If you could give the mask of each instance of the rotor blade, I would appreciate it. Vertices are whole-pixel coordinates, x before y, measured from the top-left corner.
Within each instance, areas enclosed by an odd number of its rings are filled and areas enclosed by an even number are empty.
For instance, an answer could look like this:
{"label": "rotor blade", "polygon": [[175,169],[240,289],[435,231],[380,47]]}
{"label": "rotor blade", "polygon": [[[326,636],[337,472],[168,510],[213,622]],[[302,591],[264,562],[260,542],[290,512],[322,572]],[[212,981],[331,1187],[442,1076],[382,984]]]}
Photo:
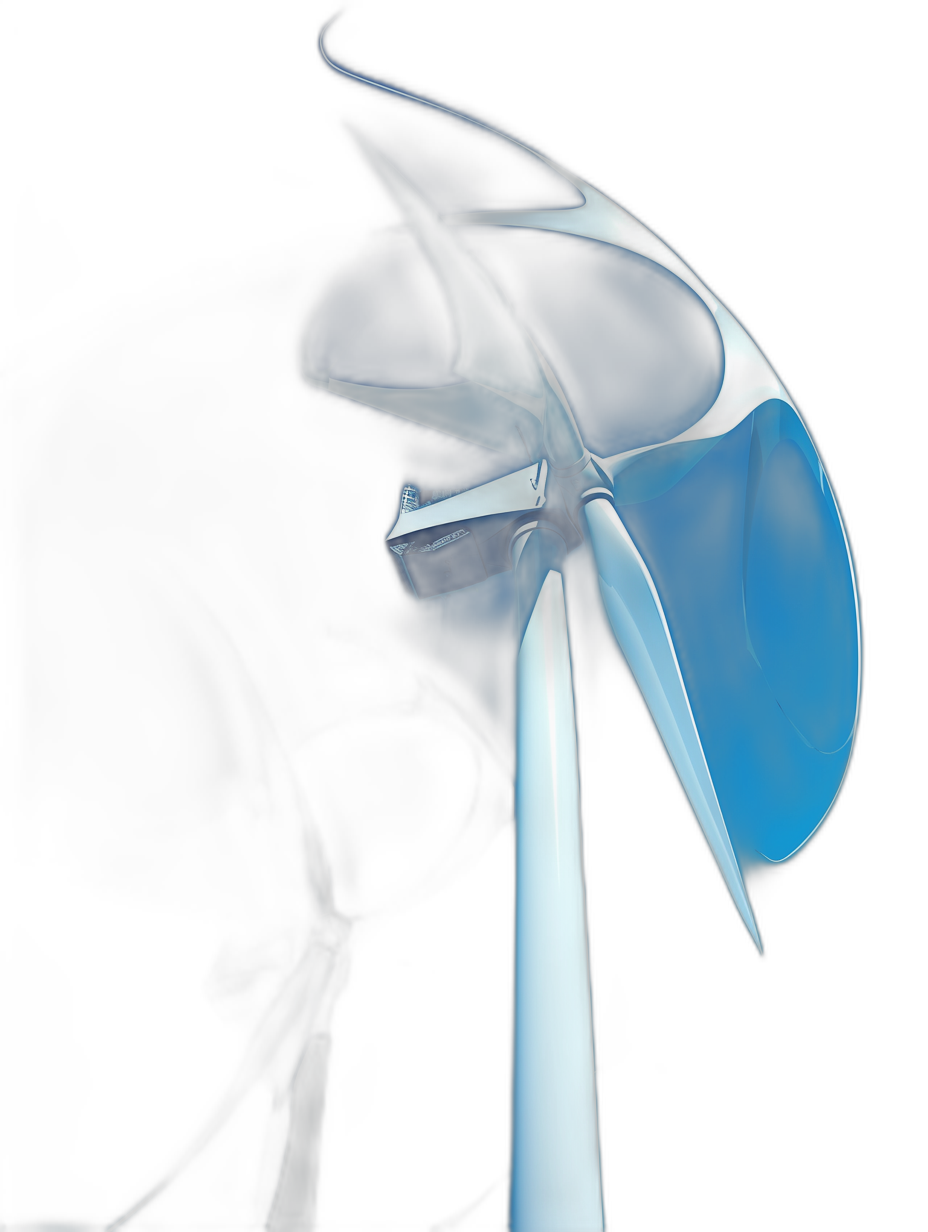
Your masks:
{"label": "rotor blade", "polygon": [[542,454],[543,427],[536,417],[490,390],[470,381],[427,387],[392,387],[340,380],[315,371],[304,363],[304,376],[307,381],[332,393],[504,454],[529,461],[538,459]]}
{"label": "rotor blade", "polygon": [[613,631],[639,686],[737,908],[759,950],[762,946],[740,869],[715,792],[661,601],[644,561],[611,503],[604,499],[594,499],[585,508],[604,603]]}
{"label": "rotor blade", "polygon": [[389,158],[358,133],[354,135],[376,173],[397,204],[435,272],[444,291],[457,328],[458,351],[452,368],[457,376],[487,387],[543,419],[545,403],[545,392],[538,360],[524,332],[481,267],[462,248],[412,183]]}
{"label": "rotor blade", "polygon": [[671,445],[641,455],[615,476],[614,500],[623,524],[649,571],[674,643],[705,756],[733,846],[742,859],[785,860],[808,840],[829,810],[848,767],[857,715],[860,674],[859,620],[852,561],[841,518],[822,464],[801,419],[787,403],[770,399],[742,423],[714,441]]}

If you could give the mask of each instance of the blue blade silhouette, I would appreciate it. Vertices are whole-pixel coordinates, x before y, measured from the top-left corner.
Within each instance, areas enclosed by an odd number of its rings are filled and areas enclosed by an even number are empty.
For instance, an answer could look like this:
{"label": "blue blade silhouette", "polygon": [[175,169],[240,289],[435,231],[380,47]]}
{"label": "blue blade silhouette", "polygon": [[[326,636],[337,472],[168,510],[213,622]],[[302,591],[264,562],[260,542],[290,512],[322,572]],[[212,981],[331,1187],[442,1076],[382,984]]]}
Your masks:
{"label": "blue blade silhouette", "polygon": [[743,858],[756,853],[773,862],[788,858],[811,836],[834,800],[847,766],[856,719],[859,681],[859,629],[853,570],[840,516],[819,458],[796,412],[783,401],[770,400],[708,448],[683,474],[679,446],[651,452],[646,469],[630,467],[616,479],[615,500],[623,522],[649,570],[662,603],[717,796],[735,848]]}

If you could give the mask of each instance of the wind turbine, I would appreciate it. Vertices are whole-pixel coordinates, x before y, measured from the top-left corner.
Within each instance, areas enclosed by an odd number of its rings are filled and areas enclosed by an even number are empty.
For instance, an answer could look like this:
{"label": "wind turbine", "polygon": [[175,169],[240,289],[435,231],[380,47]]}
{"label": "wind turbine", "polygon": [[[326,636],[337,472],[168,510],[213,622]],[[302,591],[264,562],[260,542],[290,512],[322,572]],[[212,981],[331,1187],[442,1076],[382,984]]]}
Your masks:
{"label": "wind turbine", "polygon": [[[645,700],[739,913],[759,950],[761,943],[736,852],[783,861],[808,839],[833,803],[849,760],[859,701],[860,632],[853,567],[843,524],[821,461],[788,393],[748,333],[674,252],[622,207],[542,154],[472,117],[349,70],[328,55],[322,29],[319,51],[333,70],[476,125],[529,153],[576,189],[583,203],[573,208],[479,211],[443,219],[399,167],[365,140],[361,144],[442,288],[458,337],[450,381],[403,388],[337,378],[306,349],[306,379],[330,391],[493,449],[521,453],[528,465],[476,488],[420,506],[417,490],[407,485],[387,544],[414,593],[423,598],[469,587],[512,568],[518,603],[516,823],[517,827],[516,972],[511,1217],[513,1232],[595,1232],[603,1226],[592,1016],[583,875],[576,730],[562,570],[565,556],[589,538],[608,620]],[[606,245],[652,308],[665,292],[685,307],[689,342],[718,358],[717,377],[703,401],[599,415],[571,399],[530,326],[516,317],[489,276],[454,233],[461,225],[563,233],[584,245]]]}

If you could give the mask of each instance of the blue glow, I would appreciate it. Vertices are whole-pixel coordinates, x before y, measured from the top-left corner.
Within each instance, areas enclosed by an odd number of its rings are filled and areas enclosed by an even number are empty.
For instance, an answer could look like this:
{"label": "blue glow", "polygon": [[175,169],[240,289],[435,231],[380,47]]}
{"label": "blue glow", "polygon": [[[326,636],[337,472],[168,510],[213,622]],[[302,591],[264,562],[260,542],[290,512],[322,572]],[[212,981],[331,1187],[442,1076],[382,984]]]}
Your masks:
{"label": "blue glow", "polygon": [[518,661],[518,770],[516,790],[517,854],[516,963],[511,1226],[514,1232],[599,1232],[603,1227],[592,1022],[580,829],[579,780],[566,614],[560,572],[547,573],[521,645]]}
{"label": "blue glow", "polygon": [[[856,715],[859,671],[857,610],[851,563],[838,512],[812,443],[796,413],[785,402],[770,400],[722,438],[676,482],[650,499],[622,503],[623,484],[617,483],[617,503],[622,520],[650,571],[662,603],[718,799],[735,849],[744,857],[757,853],[774,862],[788,857],[812,834],[832,803],[846,769]],[[664,451],[669,469],[680,467],[671,446]],[[651,486],[661,488],[658,463],[652,462]]]}
{"label": "blue glow", "polygon": [[763,460],[756,421],[746,510],[744,587],[746,624],[753,653],[780,707],[809,745],[822,753],[837,753],[850,739],[855,721],[857,636],[854,597],[843,534],[831,494],[815,458],[813,464],[795,438],[795,427],[802,427],[791,409],[773,404],[757,414],[761,424],[772,419],[781,430]]}

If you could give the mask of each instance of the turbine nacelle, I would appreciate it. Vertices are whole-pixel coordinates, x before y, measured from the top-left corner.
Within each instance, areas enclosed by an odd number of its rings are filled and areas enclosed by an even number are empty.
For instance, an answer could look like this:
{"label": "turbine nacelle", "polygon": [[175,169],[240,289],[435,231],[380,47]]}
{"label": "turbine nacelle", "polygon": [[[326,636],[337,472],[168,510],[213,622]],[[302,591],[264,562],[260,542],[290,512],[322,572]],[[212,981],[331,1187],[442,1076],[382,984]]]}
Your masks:
{"label": "turbine nacelle", "polygon": [[546,529],[557,535],[566,553],[583,540],[579,509],[590,499],[612,496],[612,487],[597,460],[591,459],[575,474],[560,474],[543,459],[533,465],[461,493],[419,505],[417,490],[408,485],[404,488],[399,516],[386,541],[396,558],[403,576],[417,597],[425,598],[465,588],[512,569],[519,555],[521,541],[534,529]]}

